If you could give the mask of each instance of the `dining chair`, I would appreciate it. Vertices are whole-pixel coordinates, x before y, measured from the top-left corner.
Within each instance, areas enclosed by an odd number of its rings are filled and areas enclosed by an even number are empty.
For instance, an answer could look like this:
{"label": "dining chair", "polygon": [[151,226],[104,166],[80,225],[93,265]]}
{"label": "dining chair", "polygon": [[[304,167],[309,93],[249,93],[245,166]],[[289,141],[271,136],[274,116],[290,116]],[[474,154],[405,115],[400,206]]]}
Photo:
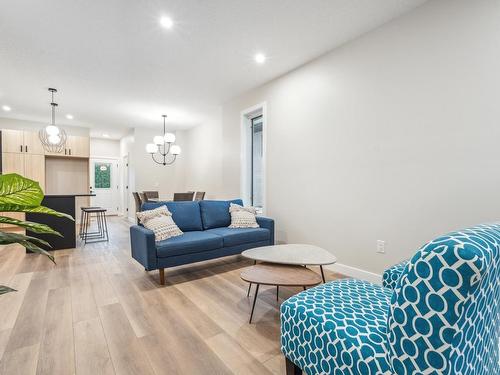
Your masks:
{"label": "dining chair", "polygon": [[157,191],[143,191],[144,195],[146,199],[146,201],[153,200],[158,200],[159,198],[159,192]]}
{"label": "dining chair", "polygon": [[147,202],[147,200],[144,193],[139,192],[138,194],[141,202],[141,207],[143,203]]}
{"label": "dining chair", "polygon": [[194,192],[190,192],[186,193],[174,193],[173,201],[192,201],[194,196]]}
{"label": "dining chair", "polygon": [[134,192],[132,193],[134,198],[135,204],[135,212],[139,212],[141,209],[142,202],[140,197],[139,194],[140,193]]}
{"label": "dining chair", "polygon": [[194,200],[196,201],[200,201],[204,199],[205,193],[206,192],[203,192],[197,191],[194,196]]}

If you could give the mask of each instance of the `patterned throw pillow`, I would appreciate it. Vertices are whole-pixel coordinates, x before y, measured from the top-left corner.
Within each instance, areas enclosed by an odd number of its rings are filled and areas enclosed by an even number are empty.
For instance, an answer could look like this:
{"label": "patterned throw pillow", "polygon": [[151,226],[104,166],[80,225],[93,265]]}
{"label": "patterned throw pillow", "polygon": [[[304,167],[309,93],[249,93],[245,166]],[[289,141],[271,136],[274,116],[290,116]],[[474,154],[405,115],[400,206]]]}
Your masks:
{"label": "patterned throw pillow", "polygon": [[141,223],[148,229],[152,230],[155,235],[155,240],[156,242],[184,234],[178,227],[172,219],[172,215],[168,209],[165,205],[163,205],[155,209],[138,212],[137,216]]}
{"label": "patterned throw pillow", "polygon": [[254,207],[245,207],[232,203],[230,205],[229,211],[231,215],[231,223],[229,228],[260,228],[256,220],[256,216],[257,212]]}

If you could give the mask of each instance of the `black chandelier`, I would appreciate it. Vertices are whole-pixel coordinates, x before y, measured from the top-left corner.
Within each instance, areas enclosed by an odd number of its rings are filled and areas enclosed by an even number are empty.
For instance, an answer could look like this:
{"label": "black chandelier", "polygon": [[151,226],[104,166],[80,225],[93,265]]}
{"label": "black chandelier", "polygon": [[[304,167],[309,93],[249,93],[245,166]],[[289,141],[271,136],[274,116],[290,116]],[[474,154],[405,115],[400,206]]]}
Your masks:
{"label": "black chandelier", "polygon": [[146,151],[151,154],[153,161],[158,164],[163,165],[170,165],[174,163],[177,157],[181,152],[180,146],[174,144],[176,138],[175,134],[166,132],[166,121],[167,115],[162,115],[163,119],[163,135],[155,136],[152,143],[146,144]]}

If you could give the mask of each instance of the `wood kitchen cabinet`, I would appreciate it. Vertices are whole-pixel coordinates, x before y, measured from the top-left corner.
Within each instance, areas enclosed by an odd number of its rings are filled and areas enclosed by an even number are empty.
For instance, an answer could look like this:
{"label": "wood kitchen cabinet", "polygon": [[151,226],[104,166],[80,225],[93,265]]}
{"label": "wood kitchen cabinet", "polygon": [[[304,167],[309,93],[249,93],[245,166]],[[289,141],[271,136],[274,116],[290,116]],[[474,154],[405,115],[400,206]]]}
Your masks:
{"label": "wood kitchen cabinet", "polygon": [[12,153],[2,152],[2,174],[15,173],[38,182],[43,190],[45,187],[45,156],[43,155]]}
{"label": "wood kitchen cabinet", "polygon": [[22,175],[24,174],[25,157],[22,153],[18,153],[2,152],[2,174],[15,173]]}
{"label": "wood kitchen cabinet", "polygon": [[[2,159],[2,174],[16,173],[30,179],[39,182],[41,188],[45,191],[45,156],[36,154],[18,153],[3,152],[1,155]],[[10,212],[0,213],[1,216],[5,216],[19,220],[25,220],[25,213],[16,213]],[[10,228],[11,226],[4,224],[0,224],[0,227],[5,228]]]}
{"label": "wood kitchen cabinet", "polygon": [[[4,152],[2,155],[2,174],[15,173],[22,175],[24,175],[25,161],[25,155],[19,152],[17,153],[11,153]],[[26,214],[22,213],[5,212],[0,212],[0,215],[8,217],[19,220],[24,220]],[[9,229],[10,225],[4,224],[0,224],[0,227]],[[4,140],[2,131],[2,141]]]}
{"label": "wood kitchen cabinet", "polygon": [[66,144],[66,148],[65,152],[67,156],[88,158],[90,153],[90,144],[89,137],[77,136],[68,136]]}
{"label": "wood kitchen cabinet", "polygon": [[43,145],[40,140],[38,132],[32,131],[24,131],[23,134],[24,139],[25,151],[27,154],[40,155],[44,155],[44,150]]}
{"label": "wood kitchen cabinet", "polygon": [[5,129],[1,131],[2,135],[2,152],[17,153],[24,153],[24,131],[20,130],[15,130]]}
{"label": "wood kitchen cabinet", "polygon": [[45,155],[25,154],[24,157],[24,177],[28,178],[35,181],[39,182],[41,188],[45,191]]}
{"label": "wood kitchen cabinet", "polygon": [[38,136],[38,132],[34,131],[12,130],[8,129],[1,130],[2,136],[2,152],[13,153],[19,153],[30,154],[43,155],[44,151],[43,146]]}

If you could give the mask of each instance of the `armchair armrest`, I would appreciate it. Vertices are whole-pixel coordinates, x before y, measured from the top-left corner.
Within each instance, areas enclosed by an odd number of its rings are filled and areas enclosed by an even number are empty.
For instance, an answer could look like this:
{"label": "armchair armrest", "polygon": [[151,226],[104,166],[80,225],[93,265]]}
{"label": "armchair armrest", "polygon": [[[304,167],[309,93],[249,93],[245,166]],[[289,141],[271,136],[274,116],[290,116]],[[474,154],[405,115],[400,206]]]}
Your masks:
{"label": "armchair armrest", "polygon": [[131,248],[132,256],[135,259],[144,266],[147,271],[157,269],[157,258],[155,238],[154,232],[142,226],[138,225],[134,225],[130,227]]}
{"label": "armchair armrest", "polygon": [[382,283],[383,287],[394,289],[405,267],[409,261],[410,260],[405,260],[385,270],[384,275],[383,273]]}
{"label": "armchair armrest", "polygon": [[274,220],[270,218],[259,216],[257,216],[256,219],[257,222],[261,228],[264,228],[269,230],[271,235],[270,238],[270,244],[274,246],[275,240],[275,229]]}

